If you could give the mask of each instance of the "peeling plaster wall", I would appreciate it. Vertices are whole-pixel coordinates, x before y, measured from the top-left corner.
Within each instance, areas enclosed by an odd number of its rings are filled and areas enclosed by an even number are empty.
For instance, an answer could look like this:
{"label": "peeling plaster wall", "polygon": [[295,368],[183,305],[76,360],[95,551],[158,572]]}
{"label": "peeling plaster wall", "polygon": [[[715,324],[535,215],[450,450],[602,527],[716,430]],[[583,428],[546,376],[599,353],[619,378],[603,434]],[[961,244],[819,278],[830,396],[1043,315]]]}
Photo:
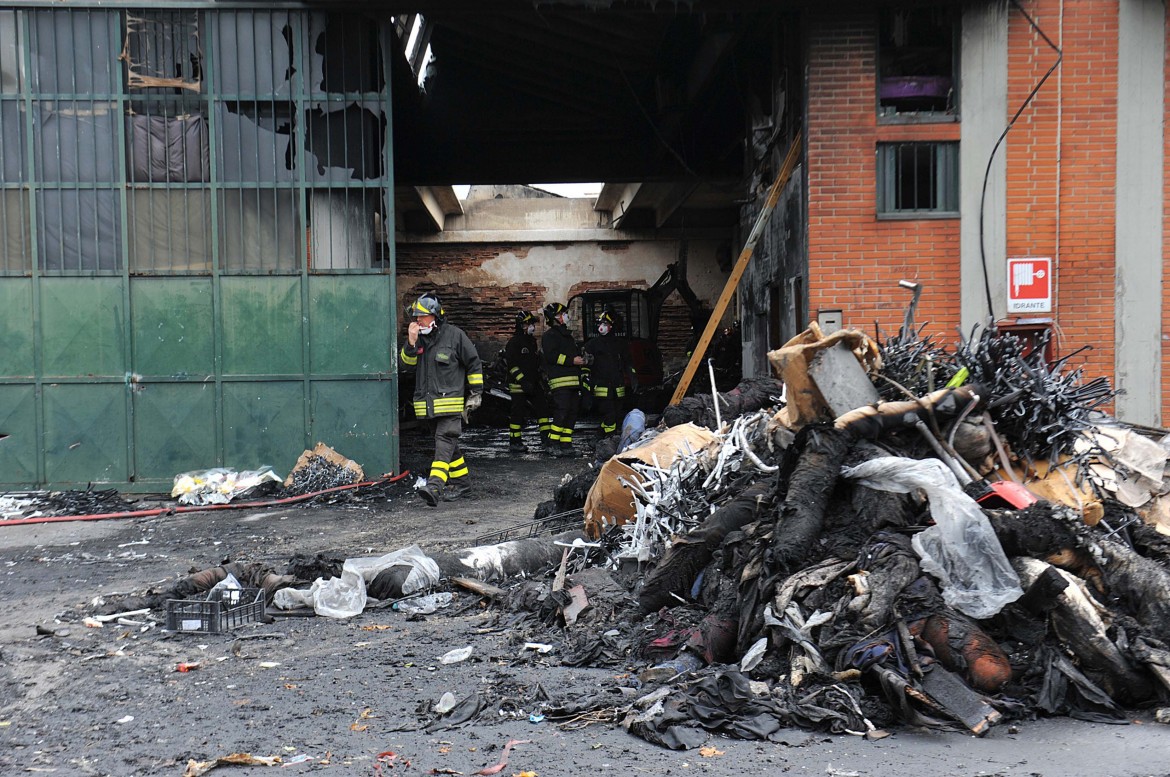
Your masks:
{"label": "peeling plaster wall", "polygon": [[[551,242],[414,242],[400,235],[397,247],[397,283],[400,309],[424,291],[437,291],[451,320],[467,332],[484,358],[491,359],[512,333],[516,310],[538,311],[549,301],[567,302],[572,295],[589,289],[648,288],[679,255],[679,240],[644,240],[612,241],[617,233],[607,230],[611,241]],[[726,245],[716,240],[689,240],[687,256],[687,279],[694,293],[710,308],[722,292],[728,274],[718,267],[717,254]],[[676,293],[664,305],[661,322],[660,346],[668,363],[684,355],[690,338],[689,311]],[[475,237],[484,239],[492,235],[477,230]],[[514,238],[524,233],[510,229],[506,234]]]}

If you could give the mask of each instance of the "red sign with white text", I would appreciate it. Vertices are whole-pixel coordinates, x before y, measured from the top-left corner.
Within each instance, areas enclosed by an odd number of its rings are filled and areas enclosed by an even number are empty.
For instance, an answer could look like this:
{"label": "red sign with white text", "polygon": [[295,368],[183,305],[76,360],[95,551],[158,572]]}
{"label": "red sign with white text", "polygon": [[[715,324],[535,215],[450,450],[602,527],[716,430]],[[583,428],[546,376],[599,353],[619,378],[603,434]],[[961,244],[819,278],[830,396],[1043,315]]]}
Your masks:
{"label": "red sign with white text", "polygon": [[1008,292],[1007,313],[1049,313],[1052,309],[1052,258],[1031,258],[1008,258]]}

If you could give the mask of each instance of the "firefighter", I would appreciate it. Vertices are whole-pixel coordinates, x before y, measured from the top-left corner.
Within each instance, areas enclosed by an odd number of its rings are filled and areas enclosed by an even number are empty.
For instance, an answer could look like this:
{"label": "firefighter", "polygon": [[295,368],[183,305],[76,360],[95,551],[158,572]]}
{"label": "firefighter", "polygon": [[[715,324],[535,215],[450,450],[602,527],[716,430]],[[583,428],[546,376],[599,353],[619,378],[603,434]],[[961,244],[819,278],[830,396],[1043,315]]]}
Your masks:
{"label": "firefighter", "polygon": [[616,336],[616,319],[610,311],[603,311],[597,318],[597,336],[587,341],[584,347],[587,357],[592,357],[590,366],[583,368],[584,389],[595,397],[601,417],[601,429],[603,437],[617,433],[619,414],[627,394],[626,383],[635,386],[635,374],[630,358],[626,339]]}
{"label": "firefighter", "polygon": [[518,311],[515,320],[515,332],[505,345],[505,359],[508,369],[508,388],[511,398],[511,409],[509,423],[509,449],[514,452],[526,452],[527,448],[522,441],[522,430],[527,418],[527,411],[530,404],[537,421],[542,441],[547,447],[552,419],[549,415],[547,401],[540,378],[541,362],[537,343],[534,335],[538,318],[529,311]]}
{"label": "firefighter", "polygon": [[563,304],[554,302],[546,305],[543,310],[548,327],[542,337],[543,360],[552,397],[553,417],[549,436],[554,457],[571,457],[575,455],[572,444],[574,428],[579,408],[580,396],[580,369],[587,361],[568,329],[569,319],[568,309]]}
{"label": "firefighter", "polygon": [[[442,500],[453,500],[467,491],[466,480],[468,469],[459,445],[463,420],[481,404],[483,385],[482,365],[476,349],[463,331],[447,321],[439,300],[434,294],[428,293],[418,298],[411,307],[407,338],[399,353],[399,364],[402,372],[415,372],[414,410],[416,417],[430,421],[434,426],[435,450],[427,482],[417,490],[420,496],[430,507]],[[464,400],[464,382],[470,387],[470,396]]]}

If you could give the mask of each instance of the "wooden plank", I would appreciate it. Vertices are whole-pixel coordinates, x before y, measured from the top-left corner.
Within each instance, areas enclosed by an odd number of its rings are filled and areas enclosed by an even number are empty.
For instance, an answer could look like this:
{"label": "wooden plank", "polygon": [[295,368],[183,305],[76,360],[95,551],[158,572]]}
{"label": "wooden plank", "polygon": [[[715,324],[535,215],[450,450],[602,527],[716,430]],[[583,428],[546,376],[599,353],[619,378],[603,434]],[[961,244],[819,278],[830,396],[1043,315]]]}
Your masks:
{"label": "wooden plank", "polygon": [[684,397],[710,343],[734,292],[735,292],[767,222],[773,212],[781,191],[794,170],[800,155],[802,135],[797,133],[776,179],[769,192],[763,208],[758,216],[755,224],[719,298],[688,364],[670,401],[671,406],[678,404]]}
{"label": "wooden plank", "polygon": [[498,600],[503,598],[505,593],[504,590],[498,587],[475,579],[463,577],[450,577],[449,582],[478,594],[489,598]]}

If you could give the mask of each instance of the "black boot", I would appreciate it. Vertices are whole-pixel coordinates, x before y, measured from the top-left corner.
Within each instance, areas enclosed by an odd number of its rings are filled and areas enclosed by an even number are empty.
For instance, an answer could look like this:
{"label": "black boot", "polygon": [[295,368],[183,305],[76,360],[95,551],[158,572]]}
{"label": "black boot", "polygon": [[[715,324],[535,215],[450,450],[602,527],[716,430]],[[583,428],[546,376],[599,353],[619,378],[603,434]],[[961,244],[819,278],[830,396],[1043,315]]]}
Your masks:
{"label": "black boot", "polygon": [[432,507],[436,506],[443,497],[442,493],[443,489],[441,485],[429,482],[417,490],[419,495],[427,505]]}
{"label": "black boot", "polygon": [[522,453],[529,451],[527,447],[518,436],[510,439],[509,445],[509,449],[511,452]]}
{"label": "black boot", "polygon": [[442,497],[442,501],[453,501],[470,492],[470,484],[466,483],[453,482],[449,482],[444,490]]}

